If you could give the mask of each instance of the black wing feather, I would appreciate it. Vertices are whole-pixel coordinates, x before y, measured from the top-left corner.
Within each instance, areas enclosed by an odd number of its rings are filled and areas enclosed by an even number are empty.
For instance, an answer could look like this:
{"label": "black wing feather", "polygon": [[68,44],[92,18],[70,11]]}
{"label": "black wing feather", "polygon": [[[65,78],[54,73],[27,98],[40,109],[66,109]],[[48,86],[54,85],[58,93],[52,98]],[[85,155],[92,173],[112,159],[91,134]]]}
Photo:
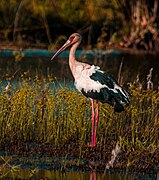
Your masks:
{"label": "black wing feather", "polygon": [[99,70],[95,70],[97,71],[91,75],[90,78],[95,81],[97,81],[103,85],[106,85],[108,88],[105,87],[100,89],[100,92],[95,91],[97,92],[92,91],[86,92],[82,89],[81,91],[86,97],[90,97],[90,98],[98,100],[102,102],[110,104],[112,106],[114,106],[114,110],[117,112],[120,112],[124,110],[123,104],[129,104],[128,94],[123,88],[122,90],[125,95],[126,95],[125,97],[119,89],[115,90],[118,92],[116,93],[112,90],[110,89],[114,89],[114,86],[115,84],[118,85],[117,81],[110,75],[107,73]]}
{"label": "black wing feather", "polygon": [[110,88],[114,88],[114,83],[118,84],[117,83],[117,82],[112,76],[107,73],[102,71],[96,70],[96,73],[94,73],[89,77],[92,79],[96,81],[98,81],[102,84],[104,85],[104,84],[108,86]]}

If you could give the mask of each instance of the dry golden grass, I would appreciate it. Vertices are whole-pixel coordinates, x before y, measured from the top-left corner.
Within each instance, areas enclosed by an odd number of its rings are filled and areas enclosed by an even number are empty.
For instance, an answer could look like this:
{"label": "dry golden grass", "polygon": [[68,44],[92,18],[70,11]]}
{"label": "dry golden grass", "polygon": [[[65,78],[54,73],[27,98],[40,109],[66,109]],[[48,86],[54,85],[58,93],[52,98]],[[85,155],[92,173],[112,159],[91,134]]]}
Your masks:
{"label": "dry golden grass", "polygon": [[[32,144],[42,145],[43,149],[38,148],[37,152],[54,151],[53,155],[73,156],[91,159],[95,153],[95,160],[108,160],[111,155],[111,151],[118,140],[123,154],[119,157],[119,167],[121,166],[120,161],[125,163],[123,166],[131,167],[141,165],[146,168],[152,163],[156,163],[157,159],[153,160],[159,156],[158,148],[159,150],[159,114],[159,92],[150,90],[139,92],[135,86],[131,86],[129,90],[131,94],[131,101],[130,106],[126,108],[125,112],[119,114],[115,113],[109,105],[104,104],[100,104],[100,117],[97,135],[97,146],[94,150],[88,146],[91,138],[91,111],[89,99],[87,99],[80,94],[74,89],[58,85],[51,80],[42,82],[36,78],[34,81],[24,80],[16,87],[12,88],[10,95],[6,94],[4,86],[0,95],[0,145],[1,149],[5,147],[14,146],[18,149],[28,152],[28,147]],[[29,150],[33,150],[35,148],[30,148]]]}

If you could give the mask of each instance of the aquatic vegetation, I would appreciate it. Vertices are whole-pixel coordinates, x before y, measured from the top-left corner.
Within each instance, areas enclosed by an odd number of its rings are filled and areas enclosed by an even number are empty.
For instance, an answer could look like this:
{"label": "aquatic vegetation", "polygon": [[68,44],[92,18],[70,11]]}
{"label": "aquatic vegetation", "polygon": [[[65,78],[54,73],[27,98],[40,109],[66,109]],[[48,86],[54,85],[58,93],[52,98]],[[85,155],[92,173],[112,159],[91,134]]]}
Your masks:
{"label": "aquatic vegetation", "polygon": [[52,79],[42,81],[37,78],[30,80],[29,78],[20,82],[17,87],[12,86],[9,98],[4,86],[2,85],[2,90],[0,94],[0,149],[9,149],[17,153],[48,153],[53,155],[66,157],[70,156],[87,159],[89,161],[97,161],[99,165],[105,168],[106,162],[110,161],[112,148],[115,148],[116,142],[119,141],[121,151],[116,160],[114,167],[123,167],[134,168],[132,167],[148,168],[150,164],[157,164],[159,157],[159,143],[158,139],[159,135],[159,92],[150,89],[139,91],[138,87],[132,85],[129,90],[131,94],[131,102],[130,106],[126,108],[126,111],[120,114],[114,113],[113,108],[107,105],[100,106],[100,117],[97,138],[98,143],[96,148],[92,148],[88,145],[91,139],[91,121],[90,116],[91,112],[90,105],[90,101],[84,97],[74,89],[58,84]]}
{"label": "aquatic vegetation", "polygon": [[[16,174],[17,174],[19,167],[18,165],[11,165],[10,162],[11,159],[10,158],[6,159],[1,156],[0,157],[0,162],[1,166],[0,167],[0,177],[1,179],[7,177],[9,175],[11,175],[14,180]],[[1,165],[1,162],[2,160],[3,163]]]}

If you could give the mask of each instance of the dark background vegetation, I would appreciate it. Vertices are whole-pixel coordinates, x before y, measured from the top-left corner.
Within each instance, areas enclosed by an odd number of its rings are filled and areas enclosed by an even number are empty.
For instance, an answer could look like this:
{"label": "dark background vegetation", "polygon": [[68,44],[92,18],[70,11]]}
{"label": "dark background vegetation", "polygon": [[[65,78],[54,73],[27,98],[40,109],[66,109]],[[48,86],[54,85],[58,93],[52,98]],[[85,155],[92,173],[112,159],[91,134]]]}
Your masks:
{"label": "dark background vegetation", "polygon": [[45,48],[54,48],[60,45],[63,40],[71,34],[75,32],[80,32],[83,36],[83,45],[89,49],[93,47],[98,48],[104,48],[107,46],[111,46],[147,50],[155,50],[159,49],[159,5],[158,0],[78,0],[74,1],[70,0],[0,0],[0,41],[1,47],[12,46],[19,46],[24,48],[28,47]]}

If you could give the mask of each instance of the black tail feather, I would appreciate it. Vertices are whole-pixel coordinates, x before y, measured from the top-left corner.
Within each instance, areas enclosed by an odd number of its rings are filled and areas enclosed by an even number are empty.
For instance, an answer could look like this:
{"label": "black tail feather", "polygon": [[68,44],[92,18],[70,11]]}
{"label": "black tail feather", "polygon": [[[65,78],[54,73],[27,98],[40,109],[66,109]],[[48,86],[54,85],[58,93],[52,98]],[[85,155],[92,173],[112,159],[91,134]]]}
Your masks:
{"label": "black tail feather", "polygon": [[114,107],[114,111],[119,113],[123,111],[124,111],[124,109],[123,105],[122,105],[118,103],[116,103]]}

